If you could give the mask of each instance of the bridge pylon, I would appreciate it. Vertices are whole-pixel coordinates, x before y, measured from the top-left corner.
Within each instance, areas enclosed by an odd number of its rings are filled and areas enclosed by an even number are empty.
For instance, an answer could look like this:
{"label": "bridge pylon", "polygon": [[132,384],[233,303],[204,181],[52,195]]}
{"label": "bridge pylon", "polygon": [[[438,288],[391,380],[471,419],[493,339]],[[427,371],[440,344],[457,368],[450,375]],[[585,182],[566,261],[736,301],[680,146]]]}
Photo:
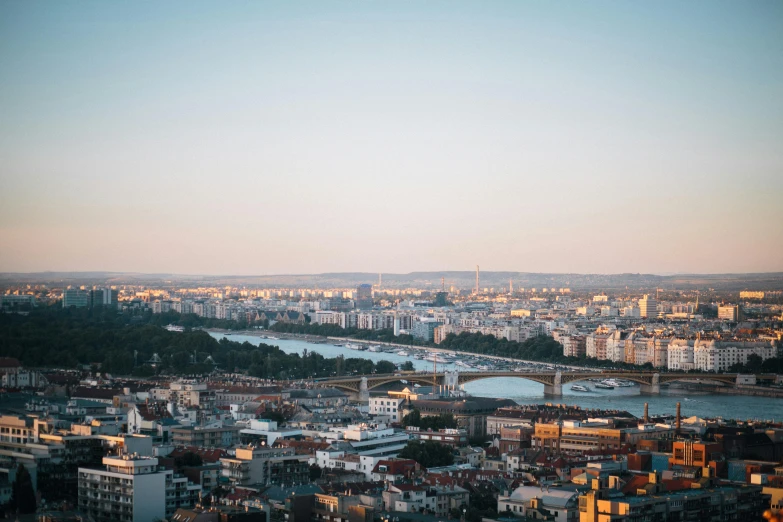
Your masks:
{"label": "bridge pylon", "polygon": [[560,371],[557,371],[554,376],[553,380],[553,384],[544,384],[544,395],[550,397],[562,397],[562,376]]}
{"label": "bridge pylon", "polygon": [[645,395],[660,395],[660,373],[656,373],[652,375],[651,384],[646,384],[640,383],[640,394]]}
{"label": "bridge pylon", "polygon": [[369,395],[368,381],[367,377],[362,377],[360,381],[359,392],[359,401],[365,403],[369,403],[370,393]]}

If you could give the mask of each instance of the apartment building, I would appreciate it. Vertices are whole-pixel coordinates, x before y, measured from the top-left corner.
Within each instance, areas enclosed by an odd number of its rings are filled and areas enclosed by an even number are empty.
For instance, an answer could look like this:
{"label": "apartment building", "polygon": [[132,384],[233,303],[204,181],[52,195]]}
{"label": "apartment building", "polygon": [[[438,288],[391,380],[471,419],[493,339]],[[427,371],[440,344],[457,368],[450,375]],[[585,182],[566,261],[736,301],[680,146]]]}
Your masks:
{"label": "apartment building", "polygon": [[565,356],[578,357],[586,355],[586,338],[581,335],[562,335],[559,340],[563,346],[563,355]]}
{"label": "apartment building", "polygon": [[467,431],[463,429],[442,429],[434,431],[432,430],[422,430],[417,427],[408,427],[407,431],[413,439],[421,441],[433,441],[456,448],[467,445],[468,441]]}
{"label": "apartment building", "polygon": [[405,402],[405,398],[393,398],[386,396],[381,397],[371,397],[369,401],[369,413],[372,415],[380,415],[389,416],[390,422],[401,423],[403,415],[402,406]]}
{"label": "apartment building", "polygon": [[542,520],[548,520],[560,522],[577,522],[579,519],[578,492],[570,489],[548,488],[544,489],[537,486],[520,486],[509,495],[499,495],[498,500],[498,515],[505,517],[524,517],[529,520],[534,519],[541,520],[543,514],[548,513],[551,519],[546,518]]}
{"label": "apartment building", "polygon": [[157,458],[124,455],[104,457],[102,461],[105,469],[79,468],[78,475],[78,508],[89,515],[97,522],[147,522],[168,517],[180,507],[193,505],[196,501],[200,486],[189,483],[185,476],[175,476],[173,471],[159,467]]}
{"label": "apartment building", "polygon": [[206,426],[179,426],[171,429],[170,432],[173,444],[180,446],[211,447],[230,447],[237,442],[241,428],[237,426],[224,426],[221,422]]}
{"label": "apartment building", "polygon": [[309,483],[309,455],[297,455],[294,448],[277,448],[246,446],[248,447],[237,447],[234,458],[220,458],[221,476],[233,485],[241,486],[258,485],[274,485],[287,486]]}
{"label": "apartment building", "polygon": [[618,428],[603,422],[565,421],[561,424],[553,423],[539,423],[535,425],[532,441],[532,447],[556,452],[582,453],[588,451],[606,451],[619,450],[623,445],[635,446],[641,439],[669,439],[674,437],[674,429],[647,424],[642,424],[636,427]]}
{"label": "apartment building", "polygon": [[589,357],[599,359],[607,359],[606,345],[609,334],[602,334],[594,333],[587,336],[585,340],[586,356]]}
{"label": "apartment building", "polygon": [[672,454],[669,460],[671,468],[675,466],[704,468],[709,467],[709,463],[714,460],[718,455],[723,453],[723,447],[721,443],[700,442],[688,440],[682,441],[673,441]]}
{"label": "apartment building", "polygon": [[731,322],[735,322],[739,321],[742,317],[742,313],[739,305],[722,305],[718,307],[718,319]]}
{"label": "apartment building", "polygon": [[715,522],[730,522],[740,520],[759,520],[767,504],[761,486],[702,487],[677,491],[662,491],[634,496],[621,495],[617,487],[603,487],[605,483],[602,479],[593,479],[592,489],[579,497],[579,522],[612,522],[620,520],[631,522],[695,521],[704,520]]}
{"label": "apartment building", "polygon": [[392,483],[382,494],[384,509],[391,511],[410,513],[419,513],[426,510],[439,517],[446,516],[452,508],[458,508],[469,505],[469,495],[467,490],[458,486],[445,487]]}
{"label": "apartment building", "polygon": [[648,318],[654,318],[658,317],[657,300],[645,294],[643,298],[638,301],[639,312],[641,317]]}
{"label": "apartment building", "polygon": [[373,456],[377,457],[388,456],[396,456],[407,444],[411,437],[407,432],[383,426],[371,426],[363,424],[350,425],[346,428],[339,428],[344,440],[349,443],[353,451],[362,456]]}

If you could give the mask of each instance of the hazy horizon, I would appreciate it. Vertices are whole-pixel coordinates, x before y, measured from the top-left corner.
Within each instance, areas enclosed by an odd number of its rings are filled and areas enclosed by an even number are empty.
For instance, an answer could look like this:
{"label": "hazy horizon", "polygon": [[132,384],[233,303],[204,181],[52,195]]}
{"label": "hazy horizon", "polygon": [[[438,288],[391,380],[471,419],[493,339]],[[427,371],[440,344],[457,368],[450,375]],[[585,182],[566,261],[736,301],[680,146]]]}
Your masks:
{"label": "hazy horizon", "polygon": [[0,272],[93,271],[217,275],[240,274],[395,273],[466,270],[594,274],[730,274],[783,272],[783,2],[674,2],[357,2],[239,3],[181,2],[131,4],[74,1],[54,3],[0,2],[0,166]]}

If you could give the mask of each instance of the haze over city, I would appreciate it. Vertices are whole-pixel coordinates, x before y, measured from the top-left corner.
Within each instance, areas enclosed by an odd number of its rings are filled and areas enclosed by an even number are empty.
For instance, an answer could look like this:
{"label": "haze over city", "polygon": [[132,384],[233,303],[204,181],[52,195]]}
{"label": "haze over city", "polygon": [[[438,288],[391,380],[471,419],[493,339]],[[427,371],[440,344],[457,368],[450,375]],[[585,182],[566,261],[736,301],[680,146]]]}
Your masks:
{"label": "haze over city", "polygon": [[266,274],[470,270],[478,263],[486,270],[598,273],[698,273],[783,271],[783,95],[783,3],[714,1],[681,3],[449,2],[346,2],[248,3],[170,2],[155,4],[0,2],[0,159],[0,271],[95,270],[193,274]]}

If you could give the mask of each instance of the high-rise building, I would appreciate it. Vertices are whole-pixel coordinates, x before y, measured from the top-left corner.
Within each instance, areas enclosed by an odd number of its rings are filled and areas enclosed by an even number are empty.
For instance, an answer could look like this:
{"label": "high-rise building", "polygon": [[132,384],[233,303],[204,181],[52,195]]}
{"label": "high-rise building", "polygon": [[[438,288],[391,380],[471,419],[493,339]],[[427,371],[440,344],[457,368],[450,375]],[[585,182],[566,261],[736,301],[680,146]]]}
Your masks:
{"label": "high-rise building", "polygon": [[94,520],[102,522],[148,522],[154,520],[164,519],[172,514],[180,507],[193,505],[202,486],[188,483],[187,477],[175,477],[173,470],[165,470],[159,467],[157,458],[124,455],[104,457],[102,462],[105,468],[97,469],[79,467],[78,488],[79,509],[91,516]]}
{"label": "high-rise building", "polygon": [[719,319],[731,322],[737,322],[742,318],[742,313],[739,305],[723,305],[718,307],[718,317]]}
{"label": "high-rise building", "polygon": [[90,294],[85,291],[77,289],[66,289],[63,293],[62,304],[63,302],[63,308],[74,307],[88,307],[90,304]]}
{"label": "high-rise building", "polygon": [[426,318],[413,323],[411,333],[414,338],[426,341],[434,341],[434,332],[436,328],[443,324],[435,319]]}
{"label": "high-rise building", "polygon": [[118,291],[110,288],[100,288],[96,289],[93,289],[90,294],[91,307],[102,306],[107,306],[116,308],[118,303]]}
{"label": "high-rise building", "polygon": [[356,292],[356,296],[354,300],[355,306],[358,309],[371,309],[373,305],[372,292],[372,285],[368,284],[363,284],[358,286]]}
{"label": "high-rise building", "polygon": [[658,316],[657,303],[656,299],[649,296],[646,293],[643,298],[639,300],[639,308],[641,317],[650,318],[657,318]]}

